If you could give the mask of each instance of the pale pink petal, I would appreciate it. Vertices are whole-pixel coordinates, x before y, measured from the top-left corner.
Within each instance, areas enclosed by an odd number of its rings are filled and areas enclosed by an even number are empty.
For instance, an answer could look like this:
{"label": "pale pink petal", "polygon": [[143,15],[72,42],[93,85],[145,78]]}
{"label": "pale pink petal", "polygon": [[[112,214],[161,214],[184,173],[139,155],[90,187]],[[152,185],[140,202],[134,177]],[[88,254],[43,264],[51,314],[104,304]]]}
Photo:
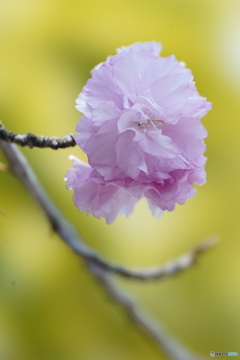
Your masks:
{"label": "pale pink petal", "polygon": [[116,62],[113,67],[112,74],[115,81],[118,85],[124,94],[127,93],[136,94],[136,85],[140,80],[140,73],[141,63],[139,63],[139,60],[137,54],[132,50],[131,49],[128,53],[124,53],[123,52],[124,56],[120,56]]}
{"label": "pale pink petal", "polygon": [[92,214],[98,218],[105,217],[108,224],[112,223],[118,215],[124,215],[129,216],[133,211],[135,205],[138,200],[126,189],[115,184],[104,181],[98,177],[96,172],[88,165],[73,157],[72,157],[74,169],[69,170],[66,176],[65,181],[69,182],[68,189],[74,189],[74,201],[80,212],[88,212],[88,215]]}
{"label": "pale pink petal", "polygon": [[117,162],[120,169],[125,172],[125,174],[133,179],[137,177],[141,169],[145,169],[146,170],[144,158],[144,153],[135,141],[133,141],[134,133],[133,131],[126,131],[119,136],[117,144],[116,143]]}
{"label": "pale pink petal", "polygon": [[122,93],[118,85],[114,80],[112,74],[112,65],[106,63],[98,69],[92,71],[92,77],[87,83],[85,89],[87,96],[87,103],[93,108],[95,108],[102,104],[103,102],[110,101],[114,102],[116,106],[120,109],[122,108]]}
{"label": "pale pink petal", "polygon": [[113,167],[117,166],[115,148],[118,137],[117,128],[117,124],[111,121],[106,121],[101,127],[97,133],[92,134],[86,143],[84,149],[89,156],[89,160],[92,166],[97,165],[107,165]]}
{"label": "pale pink petal", "polygon": [[178,149],[170,137],[162,135],[162,133],[159,129],[158,131],[149,131],[145,133],[145,135],[139,144],[142,150],[147,153],[153,155],[170,158],[172,158],[179,154],[179,150]]}
{"label": "pale pink petal", "polygon": [[181,150],[182,155],[188,160],[194,161],[200,155],[204,153],[206,147],[203,141],[203,139],[207,137],[207,132],[201,122],[192,118],[188,118],[184,119],[180,119],[176,125],[168,124],[164,124],[163,129],[163,133],[167,136],[171,138],[172,140]]}
{"label": "pale pink petal", "polygon": [[119,54],[123,52],[129,52],[132,48],[134,51],[134,52],[140,55],[148,57],[150,56],[154,56],[158,57],[159,56],[162,49],[162,45],[160,43],[153,41],[149,42],[143,42],[145,43],[138,42],[132,45],[128,46],[124,46],[122,47],[117,49],[117,54]]}
{"label": "pale pink petal", "polygon": [[112,121],[116,120],[121,116],[121,112],[112,101],[106,101],[97,107],[97,108],[92,111],[92,125],[99,128],[105,122],[109,120],[113,120]]}

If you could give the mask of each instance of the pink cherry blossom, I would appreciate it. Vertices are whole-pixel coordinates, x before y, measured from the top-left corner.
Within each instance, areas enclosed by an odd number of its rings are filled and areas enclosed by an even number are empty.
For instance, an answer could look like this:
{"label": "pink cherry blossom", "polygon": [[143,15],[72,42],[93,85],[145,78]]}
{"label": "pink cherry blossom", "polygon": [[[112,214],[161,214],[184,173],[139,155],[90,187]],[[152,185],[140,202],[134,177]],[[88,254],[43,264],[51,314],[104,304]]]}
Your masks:
{"label": "pink cherry blossom", "polygon": [[[195,194],[193,183],[201,184],[205,183],[204,158],[205,145],[203,139],[208,135],[200,120],[211,108],[211,104],[197,92],[191,72],[181,63],[176,60],[175,56],[159,57],[161,45],[155,42],[147,42],[134,44],[117,50],[117,55],[108,58],[106,62],[98,65],[92,72],[92,76],[77,99],[77,108],[83,115],[76,128],[78,133],[75,137],[76,142],[88,156],[89,164],[87,168],[74,162],[74,169],[70,170],[67,177],[68,187],[75,188],[74,201],[81,211],[87,211],[98,217],[106,217],[108,222],[112,222],[120,211],[129,214],[138,198],[148,198],[152,210],[173,210],[176,203],[183,204],[187,199]],[[81,195],[84,188],[89,194]]]}

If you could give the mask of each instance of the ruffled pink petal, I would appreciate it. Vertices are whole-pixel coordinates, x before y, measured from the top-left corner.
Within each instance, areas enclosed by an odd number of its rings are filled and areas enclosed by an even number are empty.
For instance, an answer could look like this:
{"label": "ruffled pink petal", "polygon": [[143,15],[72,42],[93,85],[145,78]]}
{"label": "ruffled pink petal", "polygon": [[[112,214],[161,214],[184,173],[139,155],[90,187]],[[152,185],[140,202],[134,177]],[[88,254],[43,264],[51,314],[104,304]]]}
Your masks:
{"label": "ruffled pink petal", "polygon": [[132,49],[127,53],[123,52],[123,55],[119,57],[113,67],[112,71],[112,75],[115,81],[118,85],[122,92],[124,94],[128,93],[136,95],[136,84],[140,81],[141,69],[141,63],[136,53]]}
{"label": "ruffled pink petal", "polygon": [[183,111],[184,107],[187,103],[189,96],[189,92],[188,85],[192,79],[191,73],[188,72],[180,74],[175,74],[161,78],[153,83],[150,88],[154,99],[163,109],[164,113],[164,118],[165,122],[176,123],[181,115]]}
{"label": "ruffled pink petal", "polygon": [[76,127],[76,131],[77,131],[81,134],[74,135],[74,138],[76,142],[83,151],[84,151],[84,148],[87,141],[91,136],[92,130],[91,128],[89,119],[85,116],[83,115],[78,123]]}
{"label": "ruffled pink petal", "polygon": [[161,157],[168,158],[172,158],[179,154],[179,150],[178,149],[170,137],[162,135],[162,134],[161,130],[157,130],[155,131],[147,131],[145,132],[145,136],[143,138],[139,143],[140,146],[143,151],[149,154]]}
{"label": "ruffled pink petal", "polygon": [[84,149],[89,156],[89,160],[92,166],[99,165],[107,165],[114,168],[117,164],[116,159],[116,153],[115,148],[118,137],[117,128],[117,124],[111,121],[105,121],[97,133],[92,134],[86,143]]}
{"label": "ruffled pink petal", "polygon": [[163,133],[167,136],[172,139],[172,140],[178,147],[181,151],[182,156],[189,161],[193,161],[195,164],[195,159],[204,153],[206,147],[203,141],[203,139],[207,137],[207,132],[201,122],[192,118],[188,118],[184,119],[180,119],[176,125],[168,124],[164,124],[163,129]]}
{"label": "ruffled pink petal", "polygon": [[119,137],[116,145],[117,161],[119,168],[128,176],[134,179],[140,174],[140,170],[147,171],[146,165],[144,159],[144,153],[141,149],[137,142],[133,141],[134,132],[130,130],[121,134]]}
{"label": "ruffled pink petal", "polygon": [[110,224],[116,219],[117,215],[125,214],[127,217],[131,214],[138,199],[134,198],[132,194],[128,190],[113,183],[105,182],[98,177],[94,169],[93,169],[88,165],[73,157],[73,162],[74,168],[68,171],[65,180],[70,183],[67,185],[68,189],[74,189],[74,201],[80,212],[88,212],[88,215],[92,214],[98,218],[105,217],[108,224]]}
{"label": "ruffled pink petal", "polygon": [[162,49],[162,45],[160,43],[153,41],[149,42],[143,42],[145,43],[138,42],[132,45],[128,46],[124,46],[120,48],[117,49],[117,54],[119,54],[123,52],[128,52],[132,49],[136,53],[141,56],[147,56],[145,57],[153,56],[157,57],[159,56]]}
{"label": "ruffled pink petal", "polygon": [[141,94],[145,91],[149,89],[152,84],[158,79],[162,78],[162,77],[171,75],[181,73],[185,70],[181,63],[179,63],[176,59],[174,55],[173,55],[163,58],[158,58],[151,61],[150,66],[146,66],[145,71],[144,69],[143,75],[138,85],[137,84],[138,93]]}
{"label": "ruffled pink petal", "polygon": [[108,63],[104,63],[100,68],[92,71],[92,79],[88,80],[87,84],[85,88],[86,94],[86,101],[91,108],[96,108],[104,102],[111,101],[120,109],[122,108],[122,92],[119,87],[116,81],[114,81],[112,74],[112,66]]}
{"label": "ruffled pink petal", "polygon": [[93,109],[92,113],[92,117],[91,122],[92,120],[92,126],[95,128],[99,128],[105,122],[109,120],[113,120],[112,121],[116,120],[121,116],[121,112],[112,101],[106,101],[100,105],[95,109]]}

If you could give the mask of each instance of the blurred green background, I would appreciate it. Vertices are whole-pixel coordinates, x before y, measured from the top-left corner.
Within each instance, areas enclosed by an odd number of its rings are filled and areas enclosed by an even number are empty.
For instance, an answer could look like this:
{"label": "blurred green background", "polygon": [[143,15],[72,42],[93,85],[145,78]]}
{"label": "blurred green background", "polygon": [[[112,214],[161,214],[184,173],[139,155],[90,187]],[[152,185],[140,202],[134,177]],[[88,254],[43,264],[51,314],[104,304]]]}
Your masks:
{"label": "blurred green background", "polygon": [[[73,131],[80,115],[75,109],[75,99],[89,77],[90,70],[109,55],[113,55],[116,48],[138,41],[156,40],[163,44],[163,56],[175,54],[178,60],[183,60],[193,72],[199,93],[213,102],[213,110],[202,120],[209,133],[207,140],[207,164],[208,182],[203,187],[199,187],[197,196],[171,213],[166,213],[159,219],[152,218],[145,203],[139,203],[131,218],[119,217],[110,227],[102,220],[78,212],[72,201],[72,193],[66,190],[63,178],[71,163],[67,156],[73,154],[85,160],[84,154],[78,148],[54,151],[46,149],[23,150],[49,194],[67,218],[73,222],[89,244],[110,259],[128,266],[147,266],[160,264],[183,253],[210,234],[218,234],[221,240],[218,247],[202,257],[198,265],[182,275],[161,282],[145,283],[121,280],[122,285],[136,296],[143,307],[166,326],[169,332],[192,350],[208,357],[210,351],[240,351],[240,300],[239,277],[240,194],[239,190],[240,176],[239,116],[240,112],[240,0],[67,0],[0,0],[0,118],[8,129],[20,133],[32,132],[38,134],[62,136]],[[110,301],[86,270],[81,260],[53,233],[43,214],[19,182],[6,171],[0,172],[0,360],[141,360],[166,359],[151,340],[126,318],[122,310]],[[0,162],[6,162],[0,153]]]}

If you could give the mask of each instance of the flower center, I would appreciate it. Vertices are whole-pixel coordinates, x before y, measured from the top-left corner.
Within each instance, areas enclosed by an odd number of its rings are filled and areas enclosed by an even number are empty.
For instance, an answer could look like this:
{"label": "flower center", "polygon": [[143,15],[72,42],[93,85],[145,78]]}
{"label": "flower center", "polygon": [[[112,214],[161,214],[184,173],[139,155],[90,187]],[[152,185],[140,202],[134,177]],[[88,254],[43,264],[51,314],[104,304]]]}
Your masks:
{"label": "flower center", "polygon": [[163,120],[156,120],[148,119],[146,122],[142,123],[138,122],[137,125],[140,128],[145,130],[146,129],[150,127],[153,127],[160,128],[161,126],[164,122]]}

